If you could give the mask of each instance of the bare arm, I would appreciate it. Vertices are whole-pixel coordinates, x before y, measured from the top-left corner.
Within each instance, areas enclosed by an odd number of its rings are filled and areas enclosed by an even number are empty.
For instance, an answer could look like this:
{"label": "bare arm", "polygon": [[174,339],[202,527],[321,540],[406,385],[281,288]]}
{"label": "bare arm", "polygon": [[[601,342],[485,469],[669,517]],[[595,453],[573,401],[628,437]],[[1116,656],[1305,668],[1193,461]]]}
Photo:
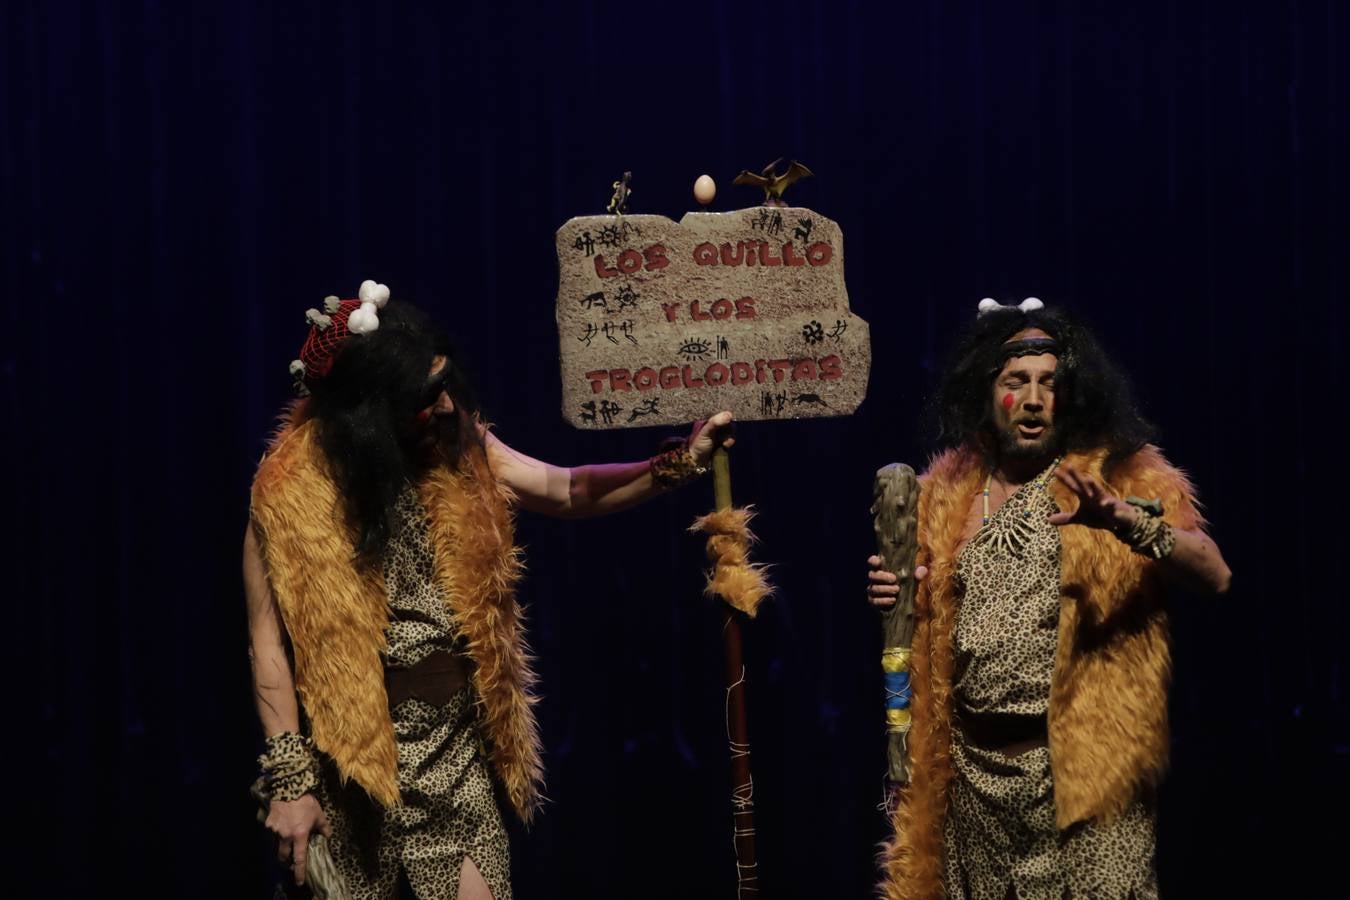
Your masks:
{"label": "bare arm", "polygon": [[487,436],[487,448],[490,465],[495,475],[516,493],[523,507],[531,511],[561,518],[586,518],[620,511],[653,497],[662,490],[652,480],[649,461],[561,467],[535,459],[510,447],[490,432]]}
{"label": "bare arm", "polygon": [[[1192,589],[1198,589],[1221,595],[1226,593],[1231,585],[1231,571],[1214,541],[1201,530],[1185,530],[1174,528],[1176,543],[1174,551],[1160,562],[1164,571]],[[1143,513],[1135,509],[1136,515]]]}
{"label": "bare arm", "polygon": [[[256,705],[264,736],[271,737],[286,731],[299,732],[299,708],[293,676],[286,650],[282,617],[267,578],[258,541],[250,525],[246,530],[243,548],[243,573],[248,618],[249,648]],[[290,864],[296,884],[304,884],[309,838],[313,831],[331,835],[331,830],[316,798],[310,793],[294,801],[272,800],[265,825],[278,839],[278,858],[284,864]]]}
{"label": "bare arm", "polygon": [[252,527],[247,527],[244,541],[243,570],[249,629],[249,650],[256,706],[264,735],[268,737],[287,731],[299,732],[299,711],[293,676],[285,646],[284,629],[280,611],[267,579],[258,542]]}
{"label": "bare arm", "polygon": [[[486,441],[490,464],[496,476],[515,491],[525,509],[561,518],[584,518],[610,514],[638,504],[665,490],[653,480],[649,460],[624,463],[584,465],[570,468],[560,467],[532,458],[510,447],[488,431]],[[730,447],[735,440],[723,433],[732,420],[730,412],[721,412],[697,426],[689,444],[690,452],[700,465],[709,466],[715,440],[720,440],[722,446]]]}

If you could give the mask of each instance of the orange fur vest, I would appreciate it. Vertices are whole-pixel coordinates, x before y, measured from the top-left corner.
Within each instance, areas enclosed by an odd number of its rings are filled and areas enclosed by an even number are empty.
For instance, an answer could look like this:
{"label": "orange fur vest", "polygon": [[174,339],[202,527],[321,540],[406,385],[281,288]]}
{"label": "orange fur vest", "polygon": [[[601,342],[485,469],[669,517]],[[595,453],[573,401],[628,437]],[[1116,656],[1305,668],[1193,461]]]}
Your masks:
{"label": "orange fur vest", "polygon": [[[1170,679],[1168,624],[1157,567],[1104,530],[1073,525],[1062,527],[1061,609],[1048,715],[1049,743],[1057,824],[1061,829],[1087,819],[1111,820],[1162,777],[1168,757],[1167,695]],[[950,760],[954,621],[958,601],[954,579],[957,551],[968,513],[988,473],[980,455],[968,447],[939,455],[923,477],[918,513],[920,545],[917,563],[930,569],[917,593],[912,665],[911,783],[902,790],[893,818],[894,836],[882,848],[882,895],[890,900],[942,898],[943,826],[952,771]],[[1104,450],[1066,456],[1064,463],[1094,476],[1117,496],[1161,497],[1167,522],[1183,530],[1203,527],[1191,483],[1153,447],[1149,445],[1113,467],[1108,478],[1103,477]],[[1075,509],[1078,501],[1055,479],[1049,486],[1060,509]]]}
{"label": "orange fur vest", "polygon": [[[398,804],[397,752],[381,664],[390,609],[380,566],[358,569],[354,563],[354,537],[318,443],[314,421],[293,421],[281,430],[257,469],[252,490],[252,519],[262,546],[264,563],[292,645],[296,689],[310,722],[316,746],[334,760],[343,778],[354,780],[385,807]],[[528,823],[537,807],[543,771],[532,694],[535,679],[514,589],[522,571],[521,555],[513,542],[512,495],[492,477],[482,453],[466,453],[457,471],[435,468],[416,488],[426,513],[438,585],[474,664],[472,679],[491,764],[517,814]]]}

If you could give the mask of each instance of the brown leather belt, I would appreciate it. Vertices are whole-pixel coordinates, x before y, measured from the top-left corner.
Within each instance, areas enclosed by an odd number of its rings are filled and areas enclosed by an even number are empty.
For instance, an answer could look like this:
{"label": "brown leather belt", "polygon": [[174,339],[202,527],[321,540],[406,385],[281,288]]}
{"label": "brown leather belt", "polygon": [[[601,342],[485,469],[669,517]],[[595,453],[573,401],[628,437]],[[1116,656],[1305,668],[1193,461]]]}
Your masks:
{"label": "brown leather belt", "polygon": [[461,655],[438,649],[429,654],[413,666],[405,668],[386,668],[385,679],[389,708],[392,709],[405,700],[415,698],[437,707],[444,707],[469,681],[469,664]]}
{"label": "brown leather belt", "polygon": [[1047,720],[1045,716],[987,713],[974,714],[964,713],[958,718],[958,726],[970,744],[988,750],[995,750],[1011,757],[1048,744]]}

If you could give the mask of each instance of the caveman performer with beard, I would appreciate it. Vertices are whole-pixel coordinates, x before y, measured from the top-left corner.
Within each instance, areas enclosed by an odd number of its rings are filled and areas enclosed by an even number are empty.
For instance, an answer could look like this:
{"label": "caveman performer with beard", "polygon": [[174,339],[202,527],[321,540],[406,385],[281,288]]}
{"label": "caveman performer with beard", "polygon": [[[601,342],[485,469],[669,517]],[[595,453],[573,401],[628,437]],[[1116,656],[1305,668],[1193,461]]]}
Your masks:
{"label": "caveman performer with beard", "polygon": [[558,517],[596,516],[625,509],[703,473],[732,416],[723,411],[695,430],[687,444],[640,463],[559,468],[516,453],[486,429],[445,335],[408,303],[388,304],[388,288],[366,281],[357,300],[327,299],[324,311],[309,310],[310,333],[292,371],[307,397],[294,405],[255,474],[244,558],[253,676],[267,750],[261,758],[267,822],[297,883],[305,881],[312,834],[327,837],[319,895],[392,898],[405,881],[417,898],[510,898],[508,843],[496,793],[527,823],[537,806],[542,773],[529,652],[513,590],[522,570],[511,527],[515,505]]}
{"label": "caveman performer with beard", "polygon": [[[910,783],[899,789],[893,817],[895,835],[883,851],[884,897],[1046,900],[1156,898],[1154,794],[1168,759],[1167,702],[1170,664],[1164,582],[1172,578],[1192,588],[1223,594],[1231,573],[1205,529],[1190,482],[1149,441],[1153,433],[1134,406],[1127,382],[1084,328],[1031,298],[1016,308],[984,300],[975,324],[959,345],[935,401],[941,442],[947,446],[921,479],[914,635],[908,664],[911,688]],[[895,603],[898,579],[873,556],[868,599],[879,608]]]}

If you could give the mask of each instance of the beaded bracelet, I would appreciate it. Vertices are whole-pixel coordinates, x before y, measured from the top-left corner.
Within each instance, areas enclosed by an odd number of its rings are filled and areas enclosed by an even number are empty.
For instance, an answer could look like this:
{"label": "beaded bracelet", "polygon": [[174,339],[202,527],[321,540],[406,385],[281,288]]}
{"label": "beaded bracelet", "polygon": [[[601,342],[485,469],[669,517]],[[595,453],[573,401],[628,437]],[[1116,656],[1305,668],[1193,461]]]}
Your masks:
{"label": "beaded bracelet", "polygon": [[1135,497],[1129,497],[1125,501],[1139,509],[1139,513],[1134,522],[1117,535],[1135,552],[1156,559],[1163,559],[1172,553],[1176,544],[1176,536],[1174,530],[1162,517],[1163,509],[1159,500],[1145,501]]}

